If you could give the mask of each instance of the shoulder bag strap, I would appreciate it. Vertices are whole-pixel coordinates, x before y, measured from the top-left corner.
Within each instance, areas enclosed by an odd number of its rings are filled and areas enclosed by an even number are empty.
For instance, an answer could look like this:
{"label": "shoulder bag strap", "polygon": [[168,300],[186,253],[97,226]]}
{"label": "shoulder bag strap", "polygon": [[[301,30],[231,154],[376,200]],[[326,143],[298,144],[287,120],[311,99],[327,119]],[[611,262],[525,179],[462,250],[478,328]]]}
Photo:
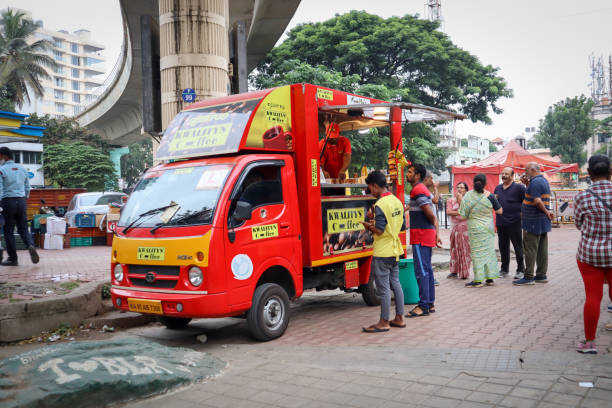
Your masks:
{"label": "shoulder bag strap", "polygon": [[472,211],[475,207],[475,206],[479,204],[485,196],[484,193],[483,193],[481,197],[475,204],[470,207],[466,214],[468,216],[465,218],[469,218],[470,215]]}
{"label": "shoulder bag strap", "polygon": [[612,206],[604,201],[603,198],[596,193],[590,188],[586,190],[599,200],[611,213],[612,211]]}

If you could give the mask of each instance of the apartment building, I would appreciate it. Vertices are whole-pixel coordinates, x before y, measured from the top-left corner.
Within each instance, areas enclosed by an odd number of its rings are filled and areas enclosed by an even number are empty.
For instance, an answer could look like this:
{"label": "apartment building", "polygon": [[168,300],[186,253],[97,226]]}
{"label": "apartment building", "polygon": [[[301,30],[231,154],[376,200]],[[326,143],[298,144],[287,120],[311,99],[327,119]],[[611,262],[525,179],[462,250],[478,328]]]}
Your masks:
{"label": "apartment building", "polygon": [[[92,40],[91,31],[82,29],[70,33],[65,30],[54,31],[43,26],[34,35],[34,40],[46,39],[54,45],[49,53],[58,65],[57,69],[49,70],[50,79],[45,79],[41,81],[44,88],[44,97],[40,99],[33,99],[29,105],[23,107],[23,113],[49,114],[53,116],[73,116],[79,114],[82,109],[96,98],[94,90],[103,84],[104,78],[106,72],[105,57],[102,53],[106,47]],[[26,18],[32,19],[31,13],[25,10],[11,8],[24,13]]]}

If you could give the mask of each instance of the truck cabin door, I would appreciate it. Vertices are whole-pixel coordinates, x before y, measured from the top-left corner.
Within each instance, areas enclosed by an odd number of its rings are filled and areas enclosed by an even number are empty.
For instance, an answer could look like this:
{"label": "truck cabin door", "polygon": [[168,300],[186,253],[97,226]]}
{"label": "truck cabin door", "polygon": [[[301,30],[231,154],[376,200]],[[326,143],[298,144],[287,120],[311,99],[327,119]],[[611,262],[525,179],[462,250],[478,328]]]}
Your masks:
{"label": "truck cabin door", "polygon": [[228,278],[230,282],[228,286],[233,292],[230,296],[231,304],[236,305],[251,301],[252,288],[256,283],[258,266],[270,259],[276,257],[292,258],[291,254],[295,251],[299,228],[295,224],[289,205],[291,191],[283,181],[286,177],[285,160],[264,160],[248,164],[240,175],[232,192],[228,211],[226,241],[226,269],[229,273]]}

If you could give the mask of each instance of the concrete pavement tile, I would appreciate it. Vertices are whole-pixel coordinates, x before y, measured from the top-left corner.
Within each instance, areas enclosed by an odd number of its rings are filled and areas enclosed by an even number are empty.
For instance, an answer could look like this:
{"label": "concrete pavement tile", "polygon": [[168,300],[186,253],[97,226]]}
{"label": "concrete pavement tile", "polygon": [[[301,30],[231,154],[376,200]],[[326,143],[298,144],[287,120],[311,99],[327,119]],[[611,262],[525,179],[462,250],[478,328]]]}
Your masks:
{"label": "concrete pavement tile", "polygon": [[[215,395],[215,396],[206,400],[204,404],[217,408],[227,408],[234,407],[238,405],[247,402],[251,401],[242,400],[228,396],[222,395]],[[189,407],[197,407],[199,403],[190,401]],[[164,408],[168,406],[164,405]]]}
{"label": "concrete pavement tile", "polygon": [[612,390],[612,379],[604,378],[598,378],[595,382],[595,388],[600,389]]}
{"label": "concrete pavement tile", "polygon": [[494,383],[484,382],[478,389],[478,391],[487,392],[497,394],[503,394],[503,395],[507,394],[511,391],[513,387],[509,385],[496,384]]}
{"label": "concrete pavement tile", "polygon": [[610,408],[610,400],[605,400],[587,397],[583,400],[581,407],[586,408]]}
{"label": "concrete pavement tile", "polygon": [[294,389],[292,395],[302,397],[309,399],[323,400],[325,395],[329,394],[329,391],[305,386],[296,386],[299,388]]}
{"label": "concrete pavement tile", "polygon": [[550,389],[553,384],[553,381],[530,380],[522,380],[519,384],[520,387],[533,388],[535,389],[546,390]]}
{"label": "concrete pavement tile", "polygon": [[304,398],[295,396],[285,396],[279,400],[275,402],[275,405],[280,407],[287,408],[299,408],[305,406],[314,406],[314,401],[309,399]]}
{"label": "concrete pavement tile", "polygon": [[191,388],[188,392],[181,393],[179,397],[187,401],[198,402],[202,402],[212,398],[219,395],[209,391],[198,388],[197,389],[197,385]]}
{"label": "concrete pavement tile", "polygon": [[320,380],[321,379],[307,376],[297,376],[299,377],[293,379],[293,383],[297,385],[307,386],[311,386],[314,383]]}
{"label": "concrete pavement tile", "polygon": [[421,383],[431,384],[438,385],[445,385],[451,381],[451,378],[444,377],[438,376],[433,376],[429,375],[421,378],[418,382]]}
{"label": "concrete pavement tile", "polygon": [[199,390],[206,393],[217,394],[222,395],[226,394],[231,395],[235,387],[234,385],[225,383],[218,381],[213,381],[202,384],[198,388]]}
{"label": "concrete pavement tile", "polygon": [[440,397],[430,396],[419,404],[425,407],[440,408],[454,408],[459,406],[462,401],[459,400]]}
{"label": "concrete pavement tile", "polygon": [[326,390],[337,390],[341,388],[343,386],[347,384],[347,382],[327,379],[319,379],[319,380],[311,384],[310,383],[310,387],[318,388]]}
{"label": "concrete pavement tile", "polygon": [[388,400],[386,399],[391,399],[400,392],[400,390],[380,387],[372,387],[366,391],[363,395],[370,397],[378,398]]}
{"label": "concrete pavement tile", "polygon": [[595,398],[609,400],[607,401],[612,401],[612,391],[610,390],[599,389],[595,388],[591,388],[588,394],[586,395],[590,398]]}
{"label": "concrete pavement tile", "polygon": [[532,408],[537,406],[538,401],[530,399],[522,398],[520,397],[506,396],[500,403],[499,405],[504,407],[517,408]]}
{"label": "concrete pavement tile", "polygon": [[555,403],[547,402],[543,402],[545,401],[541,402],[537,405],[537,408],[559,408],[559,405]]}
{"label": "concrete pavement tile", "polygon": [[466,398],[472,391],[463,389],[448,387],[442,387],[436,392],[436,396],[457,399],[462,400]]}
{"label": "concrete pavement tile", "polygon": [[[589,388],[581,387],[577,383],[571,384],[573,383],[557,383],[552,386],[551,391],[557,392],[563,394],[570,394],[580,396],[585,396],[590,389]],[[597,385],[594,386],[597,387]]]}
{"label": "concrete pavement tile", "polygon": [[382,399],[380,398],[370,397],[363,395],[359,395],[351,399],[348,403],[349,406],[360,408],[369,408],[376,407],[380,406],[383,401],[388,400],[388,398]]}
{"label": "concrete pavement tile", "polygon": [[550,392],[544,397],[544,401],[572,407],[578,407],[582,398],[581,396],[573,395],[569,395],[556,392]]}
{"label": "concrete pavement tile", "polygon": [[541,390],[532,388],[516,387],[511,393],[512,396],[520,397],[525,398],[529,398],[539,400],[547,393],[545,390]]}
{"label": "concrete pavement tile", "polygon": [[346,384],[342,385],[341,386],[333,390],[336,391],[353,395],[360,395],[364,394],[371,388],[370,386],[351,383]]}
{"label": "concrete pavement tile", "polygon": [[254,401],[262,403],[271,405],[275,403],[277,401],[285,397],[284,396],[284,395],[276,392],[266,391],[262,391],[250,397],[250,401]]}
{"label": "concrete pavement tile", "polygon": [[228,373],[229,374],[223,377],[223,381],[227,383],[240,386],[244,385],[251,384],[252,380],[252,378],[247,377],[240,375],[231,375]]}
{"label": "concrete pavement tile", "polygon": [[466,398],[466,400],[484,403],[493,404],[497,404],[503,399],[503,395],[496,394],[485,392],[475,391]]}
{"label": "concrete pavement tile", "polygon": [[471,401],[462,401],[458,408],[493,408],[495,405]]}
{"label": "concrete pavement tile", "polygon": [[483,381],[471,379],[467,380],[461,379],[454,379],[447,384],[445,385],[453,387],[471,390],[476,390],[483,382]]}
{"label": "concrete pavement tile", "polygon": [[425,384],[409,382],[404,389],[404,391],[408,391],[415,392],[421,394],[428,394],[432,395],[436,393],[440,388],[440,386],[438,385],[429,384]]}
{"label": "concrete pavement tile", "polygon": [[381,405],[377,405],[377,407],[384,408],[417,408],[417,405],[402,403],[394,401],[383,401]]}
{"label": "concrete pavement tile", "polygon": [[311,398],[316,400],[316,403],[312,406],[317,406],[319,402],[323,402],[341,405],[347,405],[350,401],[354,399],[355,395],[339,392],[332,392],[326,391],[318,396]]}
{"label": "concrete pavement tile", "polygon": [[396,394],[393,398],[396,402],[411,404],[415,404],[419,405],[422,401],[430,397],[429,395],[420,394],[412,391],[407,390],[403,390]]}

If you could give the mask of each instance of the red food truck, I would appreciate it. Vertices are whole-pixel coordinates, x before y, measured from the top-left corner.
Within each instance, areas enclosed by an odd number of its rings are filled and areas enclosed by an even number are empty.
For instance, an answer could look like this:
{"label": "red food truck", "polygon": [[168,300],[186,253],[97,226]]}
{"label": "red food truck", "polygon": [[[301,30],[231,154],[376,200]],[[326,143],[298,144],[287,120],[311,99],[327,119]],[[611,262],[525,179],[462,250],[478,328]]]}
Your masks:
{"label": "red food truck", "polygon": [[[191,105],[177,115],[165,132],[156,156],[163,162],[145,173],[123,209],[114,237],[111,257],[112,301],[116,308],[159,315],[161,323],[173,328],[184,326],[193,318],[245,316],[251,336],[259,340],[270,340],[282,336],[289,322],[289,301],[300,297],[305,289],[338,289],[360,292],[368,305],[378,304],[370,268],[373,238],[361,225],[375,199],[364,191],[366,186],[351,178],[342,181],[321,179],[319,141],[325,134],[326,124],[336,123],[343,132],[379,127],[390,127],[389,151],[402,150],[402,122],[463,119],[463,115],[415,104],[391,103],[309,84],[295,84],[276,88],[210,99]],[[404,202],[403,174],[401,166],[390,189]],[[405,248],[405,234],[401,236]]]}

